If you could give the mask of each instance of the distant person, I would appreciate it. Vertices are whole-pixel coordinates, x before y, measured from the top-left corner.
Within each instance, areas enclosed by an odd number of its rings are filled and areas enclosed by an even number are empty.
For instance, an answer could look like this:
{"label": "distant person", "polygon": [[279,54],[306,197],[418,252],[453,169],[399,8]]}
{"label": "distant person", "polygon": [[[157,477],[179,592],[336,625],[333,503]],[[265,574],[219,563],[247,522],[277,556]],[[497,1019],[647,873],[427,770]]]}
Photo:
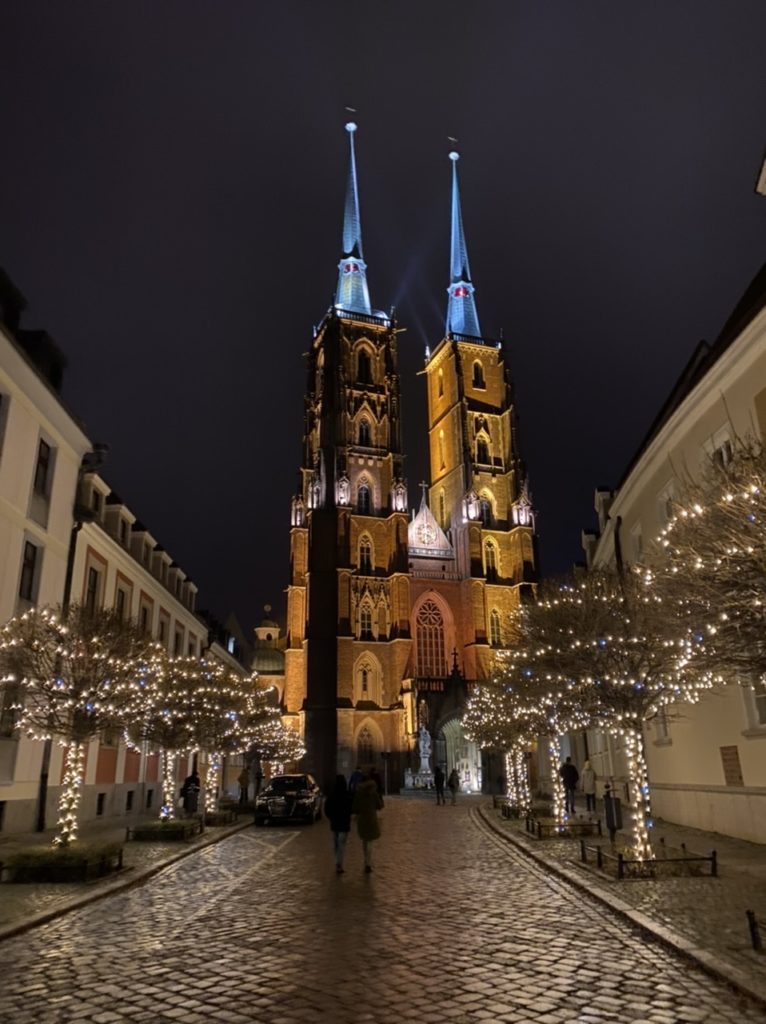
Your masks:
{"label": "distant person", "polygon": [[565,812],[574,814],[575,810],[575,795],[579,777],[579,773],[576,767],[571,761],[571,757],[567,757],[559,770],[559,774],[562,780],[565,793]]}
{"label": "distant person", "polygon": [[344,873],[343,862],[346,845],[351,826],[351,820],[354,796],[349,791],[344,774],[338,774],[333,789],[325,801],[324,810],[334,837],[334,850],[336,870],[337,875]]}
{"label": "distant person", "polygon": [[197,812],[198,802],[198,797],[200,790],[200,778],[196,768],[184,781],[180,794],[183,800],[183,809],[185,814],[193,814]]}
{"label": "distant person", "polygon": [[436,799],[437,805],[446,803],[444,791],[445,783],[445,774],[441,766],[437,765],[434,772],[434,785],[436,793]]}
{"label": "distant person", "polygon": [[586,799],[586,812],[595,812],[596,806],[596,774],[591,765],[590,760],[585,760],[580,778],[581,787]]}
{"label": "distant person", "polygon": [[348,787],[352,794],[355,792],[358,786],[364,780],[364,775],[359,766],[357,766],[349,778]]}
{"label": "distant person", "polygon": [[242,807],[247,801],[250,781],[250,773],[248,767],[244,766],[238,777],[239,791],[239,803]]}
{"label": "distant person", "polygon": [[383,795],[383,781],[380,774],[375,768],[371,769],[369,774],[377,786],[379,794]]}
{"label": "distant person", "polygon": [[379,838],[381,833],[378,812],[384,805],[383,799],[373,778],[367,776],[358,784],[354,794],[352,811],[357,818],[357,830],[363,846],[364,860],[364,871],[369,874],[372,870],[372,843]]}
{"label": "distant person", "polygon": [[257,797],[260,792],[263,780],[263,773],[259,765],[255,773],[255,796]]}
{"label": "distant person", "polygon": [[451,804],[454,805],[456,804],[457,793],[459,789],[459,776],[456,768],[453,768],[451,771],[447,781],[447,788],[449,788],[451,793]]}

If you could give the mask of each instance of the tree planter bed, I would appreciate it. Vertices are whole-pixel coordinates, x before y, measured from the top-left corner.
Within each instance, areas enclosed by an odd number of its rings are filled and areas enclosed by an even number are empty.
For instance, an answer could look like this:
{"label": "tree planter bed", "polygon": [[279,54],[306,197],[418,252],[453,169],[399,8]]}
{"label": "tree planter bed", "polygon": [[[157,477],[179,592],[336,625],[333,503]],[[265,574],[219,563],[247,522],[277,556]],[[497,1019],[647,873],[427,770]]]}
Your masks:
{"label": "tree planter bed", "polygon": [[234,823],[237,819],[237,815],[234,809],[220,809],[216,811],[206,813],[205,818],[206,825],[214,827],[218,826],[222,826]]}
{"label": "tree planter bed", "polygon": [[202,832],[202,824],[200,819],[174,820],[166,822],[160,822],[145,824],[132,828],[128,828],[126,836],[127,840],[148,841],[169,841],[186,840]]}
{"label": "tree planter bed", "polygon": [[12,855],[0,865],[0,880],[4,883],[71,883],[88,881],[121,870],[123,866],[123,844],[112,844],[96,846],[75,843],[67,847],[49,847],[24,850]]}
{"label": "tree planter bed", "polygon": [[570,839],[585,835],[602,835],[602,828],[600,819],[589,821],[571,821],[562,827],[553,819],[541,819],[528,816],[525,819],[526,831],[530,836],[539,839],[566,838]]}

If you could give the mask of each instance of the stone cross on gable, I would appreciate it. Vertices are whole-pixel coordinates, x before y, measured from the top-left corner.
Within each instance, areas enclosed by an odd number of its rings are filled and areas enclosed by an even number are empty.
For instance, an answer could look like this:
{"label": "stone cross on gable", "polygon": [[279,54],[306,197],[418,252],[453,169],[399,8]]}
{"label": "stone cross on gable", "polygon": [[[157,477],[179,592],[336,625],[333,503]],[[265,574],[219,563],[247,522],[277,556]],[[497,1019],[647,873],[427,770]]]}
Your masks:
{"label": "stone cross on gable", "polygon": [[419,486],[422,490],[422,498],[425,503],[426,500],[426,491],[429,485],[424,481],[419,482]]}

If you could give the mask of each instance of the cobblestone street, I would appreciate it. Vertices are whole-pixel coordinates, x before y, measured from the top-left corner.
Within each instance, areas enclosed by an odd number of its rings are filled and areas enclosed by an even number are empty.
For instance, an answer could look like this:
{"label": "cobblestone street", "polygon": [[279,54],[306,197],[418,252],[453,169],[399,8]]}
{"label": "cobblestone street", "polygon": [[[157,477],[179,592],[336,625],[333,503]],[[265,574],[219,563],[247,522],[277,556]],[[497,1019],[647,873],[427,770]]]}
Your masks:
{"label": "cobblestone street", "polygon": [[764,1011],[641,935],[567,884],[549,876],[482,824],[470,799],[455,807],[391,798],[383,814],[383,839],[376,845],[374,873],[363,875],[359,840],[350,839],[345,876],[335,877],[327,823],[305,828],[246,829],[177,863],[145,883],[2,943],[6,976],[0,992],[0,1021],[19,1024],[35,1021],[142,1022],[295,1024],[310,1021],[385,1024],[401,1021],[460,1024],[468,1021],[600,1024],[607,1021],[663,1024],[764,1021]]}

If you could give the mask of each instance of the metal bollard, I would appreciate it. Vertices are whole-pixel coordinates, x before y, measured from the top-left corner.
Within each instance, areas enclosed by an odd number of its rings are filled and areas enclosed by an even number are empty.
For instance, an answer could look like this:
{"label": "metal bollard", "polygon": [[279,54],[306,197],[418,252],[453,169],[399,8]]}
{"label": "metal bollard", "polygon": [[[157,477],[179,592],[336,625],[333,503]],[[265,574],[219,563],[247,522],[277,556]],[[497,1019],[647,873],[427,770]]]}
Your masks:
{"label": "metal bollard", "polygon": [[760,933],[759,923],[756,918],[754,911],[747,909],[746,914],[751,937],[752,946],[754,950],[759,952],[763,950],[763,945]]}
{"label": "metal bollard", "polygon": [[599,844],[596,848],[597,858],[597,866],[599,869],[603,869],[603,858],[602,849]]}
{"label": "metal bollard", "polygon": [[619,852],[618,857],[618,879],[623,879],[624,875],[624,861],[623,854]]}

